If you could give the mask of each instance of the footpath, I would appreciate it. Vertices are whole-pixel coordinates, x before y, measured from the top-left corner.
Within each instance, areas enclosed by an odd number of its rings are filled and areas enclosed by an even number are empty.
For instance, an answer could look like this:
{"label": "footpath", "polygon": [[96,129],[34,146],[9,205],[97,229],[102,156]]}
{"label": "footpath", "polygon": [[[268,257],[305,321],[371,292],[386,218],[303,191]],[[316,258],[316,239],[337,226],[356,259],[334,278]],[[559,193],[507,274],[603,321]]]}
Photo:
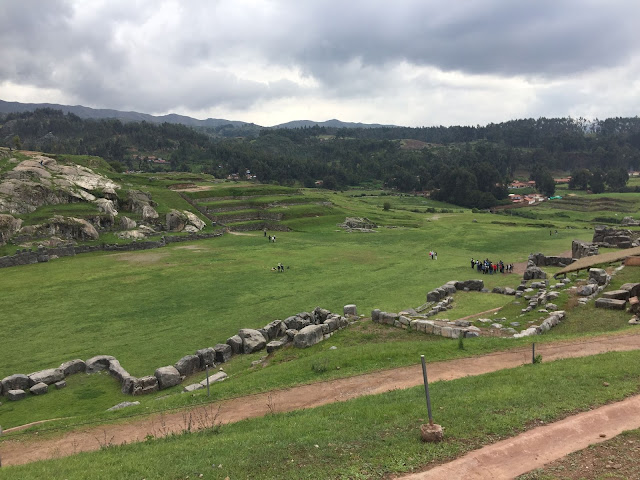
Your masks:
{"label": "footpath", "polygon": [[[225,424],[278,412],[288,412],[385,392],[413,387],[422,383],[421,365],[417,365],[376,372],[352,377],[300,386],[227,400],[215,405],[215,410],[210,406],[152,415],[123,424],[92,426],[64,433],[59,437],[39,438],[34,435],[16,435],[16,440],[8,438],[0,444],[0,456],[3,466],[23,464],[40,460],[63,457],[84,451],[98,450],[101,446],[100,439],[110,439],[108,443],[114,445],[142,441],[149,435],[157,437],[185,431],[185,418],[202,418],[206,414],[209,421],[215,413],[215,422]],[[531,349],[527,347],[480,356],[430,363],[428,369],[430,382],[477,375],[515,367],[531,362]],[[605,335],[572,341],[536,345],[536,353],[543,356],[545,363],[560,359],[581,357],[614,351],[627,351],[640,349],[640,332],[633,334],[626,333],[619,335]],[[558,449],[545,437],[534,455],[530,451],[526,471],[539,467],[557,457],[550,456],[549,449],[556,449],[561,455],[584,448],[583,442],[574,441],[575,437],[564,433],[556,434],[563,444],[563,449]],[[415,479],[428,478],[512,478],[516,475],[509,471],[508,476],[491,473],[490,465],[479,469],[480,460],[470,460],[469,471],[477,471],[477,476],[470,475],[456,476],[442,470],[446,465],[407,478]],[[588,438],[593,443],[593,436],[603,433],[600,420],[576,436]],[[503,450],[503,441],[480,450],[492,449],[508,451],[507,456],[519,449]],[[194,421],[191,430],[208,427],[211,423]],[[626,400],[602,408],[626,408]],[[504,442],[514,442],[520,437],[539,430],[535,429]],[[622,429],[637,428],[629,421]],[[493,458],[494,453],[490,450],[487,458]],[[496,456],[496,464],[504,462]],[[471,452],[456,463],[475,453]],[[520,451],[529,451],[522,447]]]}

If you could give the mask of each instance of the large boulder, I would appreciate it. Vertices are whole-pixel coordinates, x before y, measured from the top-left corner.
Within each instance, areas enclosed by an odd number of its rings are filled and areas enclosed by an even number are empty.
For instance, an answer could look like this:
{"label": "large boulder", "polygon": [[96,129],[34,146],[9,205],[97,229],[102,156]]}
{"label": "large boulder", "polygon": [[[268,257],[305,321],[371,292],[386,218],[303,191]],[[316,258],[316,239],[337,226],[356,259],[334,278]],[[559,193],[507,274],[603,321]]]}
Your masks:
{"label": "large boulder", "polygon": [[293,340],[294,344],[297,348],[305,348],[313,345],[323,340],[323,332],[322,325],[310,325],[303,328],[295,335]]}
{"label": "large boulder", "polygon": [[187,226],[191,226],[193,227],[198,231],[202,230],[206,225],[204,221],[201,220],[198,216],[191,212],[185,210],[181,212],[186,216],[187,220]]}
{"label": "large boulder", "polygon": [[137,227],[137,223],[132,219],[126,216],[122,216],[120,219],[120,227],[125,230],[135,229]]}
{"label": "large boulder", "polygon": [[108,355],[98,355],[88,359],[85,363],[86,373],[95,373],[102,370],[108,369],[111,361],[116,359],[114,356]]}
{"label": "large boulder", "polygon": [[159,215],[155,209],[150,205],[145,205],[142,210],[142,220],[145,222],[152,223],[156,221],[159,217]]}
{"label": "large boulder", "polygon": [[31,385],[34,385],[39,383],[43,383],[47,385],[50,385],[64,379],[64,372],[59,368],[54,369],[48,369],[29,374],[29,377]]}
{"label": "large boulder", "polygon": [[128,371],[123,368],[118,360],[114,359],[109,362],[108,370],[109,374],[117,378],[121,383],[126,379],[130,378],[131,376]]}
{"label": "large boulder", "polygon": [[227,344],[217,344],[214,346],[215,356],[215,363],[224,363],[229,361],[234,353],[231,345]]}
{"label": "large boulder", "polygon": [[[134,380],[131,390],[131,394],[135,396],[138,395],[143,395],[148,393],[152,393],[159,390],[159,383],[157,377],[153,375],[141,377]],[[123,393],[125,393],[125,388],[123,384]]]}
{"label": "large boulder", "polygon": [[[212,347],[207,347],[207,348],[196,350],[196,354],[199,359],[199,369],[205,369],[207,365],[212,367],[215,363],[215,349]],[[231,348],[227,345],[226,345],[229,349]]]}
{"label": "large boulder", "polygon": [[166,226],[168,231],[174,231],[178,232],[183,230],[188,224],[188,218],[184,213],[174,209],[173,209],[168,213],[166,215]]}
{"label": "large boulder", "polygon": [[181,377],[179,371],[173,366],[167,366],[156,369],[154,374],[158,382],[158,386],[160,390],[172,387],[181,383]]}
{"label": "large boulder", "polygon": [[32,386],[29,390],[31,394],[36,395],[46,394],[48,391],[48,384],[47,384],[43,382],[39,382]]}
{"label": "large boulder", "polygon": [[475,279],[470,279],[472,280],[467,280],[463,282],[463,288],[467,288],[471,291],[480,291],[484,289],[484,284],[483,280]]}
{"label": "large boulder", "polygon": [[12,215],[4,214],[0,214],[0,246],[6,244],[9,239],[19,230],[22,224],[22,220],[14,218]]}
{"label": "large boulder", "polygon": [[267,343],[265,338],[258,330],[252,329],[241,329],[238,334],[242,340],[242,353],[248,354],[264,349]]}
{"label": "large boulder", "polygon": [[545,279],[547,276],[545,272],[537,266],[533,265],[528,265],[523,275],[523,280],[541,279]]}
{"label": "large boulder", "polygon": [[79,218],[56,215],[41,224],[25,226],[21,228],[18,234],[22,236],[37,238],[54,236],[83,241],[97,240],[100,236],[94,226],[86,220]]}
{"label": "large boulder", "polygon": [[14,390],[27,390],[31,385],[30,379],[27,375],[19,374],[15,374],[3,378],[1,382],[4,395],[7,395],[9,391]]}
{"label": "large boulder", "polygon": [[242,353],[242,346],[243,344],[242,339],[239,335],[235,335],[227,339],[226,344],[230,346],[233,354],[237,354]]}
{"label": "large boulder", "polygon": [[98,198],[95,202],[98,208],[101,212],[113,217],[117,216],[118,212],[115,206],[113,201],[105,198]]}
{"label": "large boulder", "polygon": [[181,376],[186,376],[190,375],[194,373],[200,369],[200,357],[197,355],[188,355],[181,358],[174,366],[177,369]]}
{"label": "large boulder", "polygon": [[610,277],[604,269],[596,268],[590,268],[589,271],[589,279],[595,281],[599,285],[604,285],[608,283],[610,279]]}
{"label": "large boulder", "polygon": [[7,400],[16,401],[21,400],[25,398],[26,394],[24,390],[22,389],[13,389],[5,392],[5,396],[9,399]]}
{"label": "large boulder", "polygon": [[65,362],[60,365],[59,369],[62,370],[65,377],[69,375],[84,372],[86,368],[86,365],[84,361],[80,359],[76,359],[69,361]]}

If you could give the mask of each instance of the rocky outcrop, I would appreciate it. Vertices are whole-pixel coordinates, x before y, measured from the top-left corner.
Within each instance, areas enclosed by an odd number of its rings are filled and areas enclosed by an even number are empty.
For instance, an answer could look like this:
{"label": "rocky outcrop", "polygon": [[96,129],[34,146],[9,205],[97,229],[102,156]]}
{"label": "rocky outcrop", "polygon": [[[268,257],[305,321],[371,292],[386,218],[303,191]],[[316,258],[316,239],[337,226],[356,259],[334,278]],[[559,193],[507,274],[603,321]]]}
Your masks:
{"label": "rocky outcrop", "polygon": [[125,230],[129,230],[134,229],[137,227],[137,223],[133,220],[130,218],[126,216],[121,216],[120,219],[120,227]]}
{"label": "rocky outcrop", "polygon": [[523,280],[527,281],[534,279],[546,279],[546,273],[538,267],[530,260],[529,260],[525,271],[523,275]]}
{"label": "rocky outcrop", "polygon": [[534,265],[540,267],[555,266],[560,267],[564,267],[570,264],[574,261],[573,258],[566,257],[552,256],[546,256],[541,253],[537,253],[529,255],[529,260],[533,262]]}
{"label": "rocky outcrop", "polygon": [[599,249],[598,245],[592,243],[579,241],[580,240],[572,240],[572,259],[579,259],[584,257],[598,255],[599,253]]}
{"label": "rocky outcrop", "polygon": [[198,217],[194,214],[188,211],[171,210],[170,212],[166,214],[166,225],[168,231],[174,231],[178,232],[182,231],[186,231],[191,233],[195,233],[201,230],[205,227],[205,223]]}
{"label": "rocky outcrop", "polygon": [[104,198],[98,198],[95,202],[101,212],[113,217],[117,216],[118,214],[114,201]]}
{"label": "rocky outcrop", "polygon": [[636,220],[629,216],[625,216],[622,221],[621,224],[623,226],[640,226],[640,220]]}
{"label": "rocky outcrop", "polygon": [[22,224],[22,220],[14,218],[12,215],[6,214],[0,214],[0,246],[4,245],[15,233],[19,231]]}
{"label": "rocky outcrop", "polygon": [[32,238],[59,237],[81,241],[97,240],[100,236],[94,226],[86,220],[78,218],[56,215],[42,224],[26,226],[20,229],[18,235],[23,238]]}
{"label": "rocky outcrop", "polygon": [[594,230],[593,243],[600,245],[598,246],[613,248],[629,248],[638,246],[638,232],[633,232],[626,229],[618,229],[600,225],[601,226],[596,226]]}
{"label": "rocky outcrop", "polygon": [[348,231],[370,232],[374,232],[378,226],[372,221],[365,217],[347,217],[343,223],[337,226],[343,228]]}

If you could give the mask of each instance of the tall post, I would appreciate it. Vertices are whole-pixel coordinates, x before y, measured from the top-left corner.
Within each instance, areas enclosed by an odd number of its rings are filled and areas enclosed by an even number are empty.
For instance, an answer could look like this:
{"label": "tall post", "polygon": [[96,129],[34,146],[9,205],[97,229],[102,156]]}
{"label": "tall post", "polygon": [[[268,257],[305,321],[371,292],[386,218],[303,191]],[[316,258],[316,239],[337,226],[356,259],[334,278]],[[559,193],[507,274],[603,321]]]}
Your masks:
{"label": "tall post", "polygon": [[206,372],[207,380],[206,378],[207,388],[207,396],[210,396],[209,376],[209,366],[210,365],[206,364]]}
{"label": "tall post", "polygon": [[430,398],[427,375],[426,364],[424,355],[421,355],[421,359],[423,375],[425,390],[427,407],[429,420],[429,424],[433,426],[433,421],[432,414]]}
{"label": "tall post", "polygon": [[535,364],[535,342],[533,342],[532,345],[532,364]]}

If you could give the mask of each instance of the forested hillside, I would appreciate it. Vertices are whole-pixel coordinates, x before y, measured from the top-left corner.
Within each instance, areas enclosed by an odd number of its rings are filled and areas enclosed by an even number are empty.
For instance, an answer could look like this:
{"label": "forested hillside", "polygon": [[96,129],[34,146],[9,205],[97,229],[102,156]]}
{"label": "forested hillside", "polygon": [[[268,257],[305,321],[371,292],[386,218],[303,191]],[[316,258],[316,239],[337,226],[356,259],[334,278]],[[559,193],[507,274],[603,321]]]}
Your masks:
{"label": "forested hillside", "polygon": [[248,169],[261,182],[276,182],[284,185],[299,184],[310,187],[321,183],[323,187],[332,189],[365,184],[382,185],[402,191],[431,191],[434,198],[464,206],[486,208],[505,200],[507,193],[505,185],[518,173],[525,172],[538,182],[540,190],[552,194],[551,172],[574,173],[573,187],[602,191],[606,188],[619,190],[624,188],[627,170],[640,168],[640,120],[636,117],[590,121],[572,118],[515,120],[486,126],[346,128],[312,127],[293,129],[262,129],[256,138],[254,132],[228,125],[198,130],[179,124],[156,125],[146,122],[121,122],[117,120],[84,120],[77,116],[50,109],[40,109],[33,112],[7,114],[0,118],[0,144],[30,150],[40,150],[51,153],[87,154],[103,157],[116,168],[146,171],[178,170],[206,172],[222,178],[235,173],[243,177]]}

